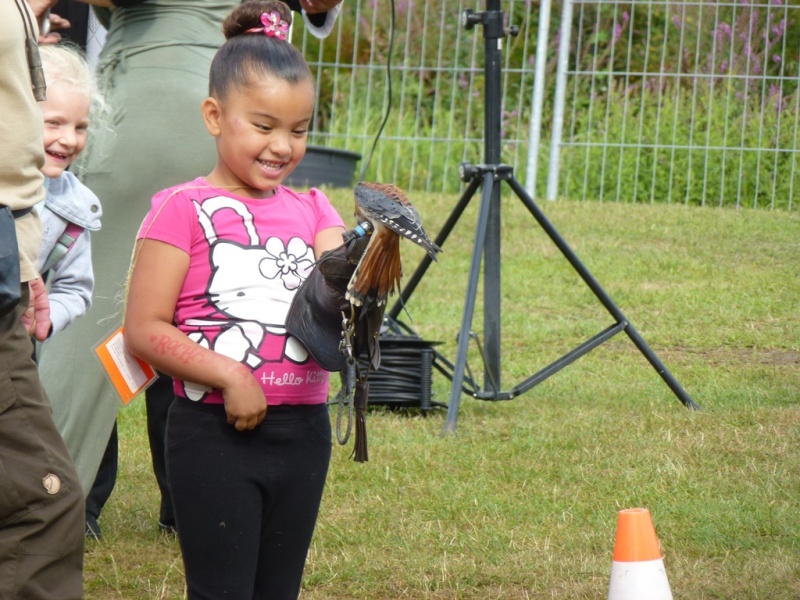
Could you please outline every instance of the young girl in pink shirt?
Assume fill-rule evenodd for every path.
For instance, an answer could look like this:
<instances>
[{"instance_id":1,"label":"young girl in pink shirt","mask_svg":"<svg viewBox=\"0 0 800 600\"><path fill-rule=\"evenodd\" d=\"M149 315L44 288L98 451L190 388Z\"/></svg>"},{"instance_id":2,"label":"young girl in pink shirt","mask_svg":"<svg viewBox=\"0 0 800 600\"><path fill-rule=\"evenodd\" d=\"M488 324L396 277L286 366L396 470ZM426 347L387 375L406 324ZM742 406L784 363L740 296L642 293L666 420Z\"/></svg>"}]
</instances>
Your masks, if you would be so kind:
<instances>
[{"instance_id":1,"label":"young girl in pink shirt","mask_svg":"<svg viewBox=\"0 0 800 600\"><path fill-rule=\"evenodd\" d=\"M328 375L297 340L286 334L285 319L292 297L322 252L341 246L344 227L340 217L319 189L301 194L281 185L303 156L314 108L314 87L310 71L301 53L285 40L292 14L281 1L255 1L239 5L222 25L227 39L211 65L209 95L202 105L203 121L216 142L218 161L211 174L157 193L138 234L125 317L126 343L133 353L173 377L175 395L167 425L167 468L190 599L295 599L298 595L305 561L316 520L331 453L331 430L327 407Z\"/></svg>"}]
</instances>

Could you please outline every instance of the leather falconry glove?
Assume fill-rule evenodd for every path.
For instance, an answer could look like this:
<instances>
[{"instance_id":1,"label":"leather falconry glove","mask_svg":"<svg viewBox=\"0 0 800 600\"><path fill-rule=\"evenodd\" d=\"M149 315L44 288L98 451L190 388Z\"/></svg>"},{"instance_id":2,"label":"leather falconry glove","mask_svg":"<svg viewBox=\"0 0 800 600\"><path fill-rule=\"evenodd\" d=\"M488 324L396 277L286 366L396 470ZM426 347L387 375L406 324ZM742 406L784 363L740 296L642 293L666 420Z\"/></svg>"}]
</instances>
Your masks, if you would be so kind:
<instances>
[{"instance_id":1,"label":"leather falconry glove","mask_svg":"<svg viewBox=\"0 0 800 600\"><path fill-rule=\"evenodd\" d=\"M377 313L367 307L354 307L345 297L348 283L368 243L368 235L355 239L337 249L323 253L312 271L295 294L286 319L286 330L305 346L311 356L326 370L334 372L343 370L346 365L346 356L340 349L343 336L343 322L353 318L354 327L353 344L353 356L357 357L366 349L370 349L369 356L373 357L377 336L383 316L383 309Z\"/></svg>"}]
</instances>

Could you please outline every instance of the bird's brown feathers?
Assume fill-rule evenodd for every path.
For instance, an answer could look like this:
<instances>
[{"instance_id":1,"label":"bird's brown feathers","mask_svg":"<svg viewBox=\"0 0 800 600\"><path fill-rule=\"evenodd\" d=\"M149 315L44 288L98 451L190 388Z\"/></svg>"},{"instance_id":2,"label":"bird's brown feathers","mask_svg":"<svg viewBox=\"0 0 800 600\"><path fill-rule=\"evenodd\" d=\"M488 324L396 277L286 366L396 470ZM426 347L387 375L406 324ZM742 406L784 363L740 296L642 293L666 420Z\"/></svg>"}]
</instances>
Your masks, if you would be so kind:
<instances>
[{"instance_id":1,"label":"bird's brown feathers","mask_svg":"<svg viewBox=\"0 0 800 600\"><path fill-rule=\"evenodd\" d=\"M360 185L373 190L379 191L395 201L407 206L411 205L410 201L402 190L393 184L369 182L361 182Z\"/></svg>"},{"instance_id":2,"label":"bird's brown feathers","mask_svg":"<svg viewBox=\"0 0 800 600\"><path fill-rule=\"evenodd\" d=\"M388 296L399 290L402 273L400 250L400 238L407 238L426 250L434 261L441 249L429 239L422 226L420 215L401 189L392 184L361 182L355 188L355 213L360 222L368 221L372 230L370 241L349 283L346 298L356 305L372 302L384 305Z\"/></svg>"},{"instance_id":3,"label":"bird's brown feathers","mask_svg":"<svg viewBox=\"0 0 800 600\"><path fill-rule=\"evenodd\" d=\"M351 279L351 284L347 292L347 299L357 305L374 300L379 306L385 304L387 297L399 290L402 271L400 248L400 236L387 228L382 227L373 233L372 237Z\"/></svg>"}]
</instances>

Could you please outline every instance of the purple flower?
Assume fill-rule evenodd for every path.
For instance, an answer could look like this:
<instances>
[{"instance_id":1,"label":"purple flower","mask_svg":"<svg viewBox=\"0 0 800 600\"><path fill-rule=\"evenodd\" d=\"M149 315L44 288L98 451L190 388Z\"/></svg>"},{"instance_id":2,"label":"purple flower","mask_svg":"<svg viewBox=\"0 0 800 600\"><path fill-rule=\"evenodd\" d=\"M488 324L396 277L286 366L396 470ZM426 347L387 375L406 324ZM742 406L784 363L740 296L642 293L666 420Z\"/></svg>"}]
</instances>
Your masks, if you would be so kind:
<instances>
[{"instance_id":1,"label":"purple flower","mask_svg":"<svg viewBox=\"0 0 800 600\"><path fill-rule=\"evenodd\" d=\"M777 54L774 54L772 57L773 62L778 63L782 62L781 61L781 56Z\"/></svg>"},{"instance_id":2,"label":"purple flower","mask_svg":"<svg viewBox=\"0 0 800 600\"><path fill-rule=\"evenodd\" d=\"M621 35L624 26L629 22L630 18L628 11L623 11L622 16L622 23L615 23L613 31L613 40L615 41L619 39Z\"/></svg>"},{"instance_id":3,"label":"purple flower","mask_svg":"<svg viewBox=\"0 0 800 600\"><path fill-rule=\"evenodd\" d=\"M402 1L398 2L397 9L400 14L404 14L414 8L414 3L410 0Z\"/></svg>"},{"instance_id":4,"label":"purple flower","mask_svg":"<svg viewBox=\"0 0 800 600\"><path fill-rule=\"evenodd\" d=\"M674 26L678 28L682 27L681 26L681 20L679 16L677 15L673 15L671 20Z\"/></svg>"}]
</instances>

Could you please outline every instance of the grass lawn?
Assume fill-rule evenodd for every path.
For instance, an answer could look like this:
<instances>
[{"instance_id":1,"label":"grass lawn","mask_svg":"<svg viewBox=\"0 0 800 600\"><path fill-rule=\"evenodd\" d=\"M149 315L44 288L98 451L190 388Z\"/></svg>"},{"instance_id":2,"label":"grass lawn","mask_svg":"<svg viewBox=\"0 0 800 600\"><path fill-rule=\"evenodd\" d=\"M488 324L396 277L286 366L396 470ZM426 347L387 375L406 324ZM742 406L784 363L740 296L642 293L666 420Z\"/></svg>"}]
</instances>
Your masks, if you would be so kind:
<instances>
[{"instance_id":1,"label":"grass lawn","mask_svg":"<svg viewBox=\"0 0 800 600\"><path fill-rule=\"evenodd\" d=\"M558 201L541 205L544 212L702 411L686 410L623 332L512 402L486 402L462 395L456 433L443 436L444 410L421 416L374 410L368 416L370 462L360 465L348 459L353 445L336 446L301 596L304 600L419 598L424 599L593 599L606 598L618 509L648 507L659 537L672 593L676 599L797 600L800 596L800 219L798 213ZM503 197L502 388L511 388L613 321L515 196ZM149 461L143 402L139 399L120 412L120 471L117 487L102 516L103 540L87 544L85 572L86 599L160 599L185 597L178 543L157 532L158 497ZM411 297L402 319L454 361L479 200L476 196L444 246L444 251ZM453 196L413 197L433 238L457 201ZM331 197L348 224L353 224L351 195L339 190ZM451 382L436 372L433 383L434 401L448 403ZM402 243L407 277L412 273L422 253L409 242ZM468 355L471 369L481 374L480 358L473 344ZM481 297L472 329L482 338Z\"/></svg>"}]
</instances>

